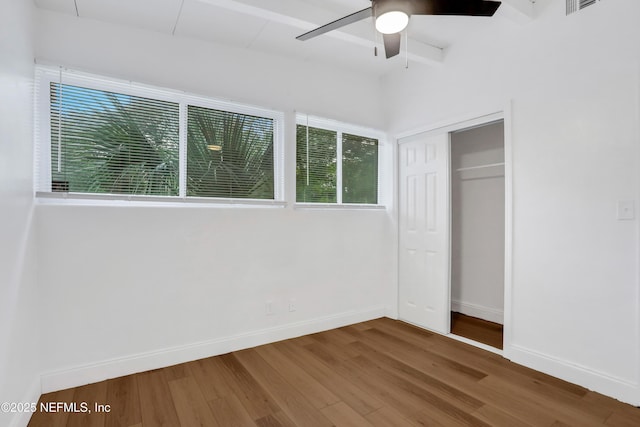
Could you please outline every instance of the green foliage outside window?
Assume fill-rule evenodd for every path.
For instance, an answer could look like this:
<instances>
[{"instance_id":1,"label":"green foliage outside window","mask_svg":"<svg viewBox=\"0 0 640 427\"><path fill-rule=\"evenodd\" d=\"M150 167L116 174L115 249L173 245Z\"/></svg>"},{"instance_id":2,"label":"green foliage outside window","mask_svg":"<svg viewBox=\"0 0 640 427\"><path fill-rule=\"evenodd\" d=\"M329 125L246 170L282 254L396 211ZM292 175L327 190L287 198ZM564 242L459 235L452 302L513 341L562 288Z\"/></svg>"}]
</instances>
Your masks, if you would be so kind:
<instances>
[{"instance_id":1,"label":"green foliage outside window","mask_svg":"<svg viewBox=\"0 0 640 427\"><path fill-rule=\"evenodd\" d=\"M377 204L378 182L378 140L344 133L342 137L343 164L342 165L343 203L350 203L373 204Z\"/></svg>"},{"instance_id":2,"label":"green foliage outside window","mask_svg":"<svg viewBox=\"0 0 640 427\"><path fill-rule=\"evenodd\" d=\"M180 137L180 103L128 95L58 83L50 83L51 173L51 190L78 193L102 193L111 194L229 198L274 199L274 119L183 104L186 111L186 136ZM297 202L377 204L378 188L378 141L372 138L320 128L298 125L296 131L296 198ZM181 140L186 142L186 171L182 189L180 165Z\"/></svg>"},{"instance_id":3,"label":"green foliage outside window","mask_svg":"<svg viewBox=\"0 0 640 427\"><path fill-rule=\"evenodd\" d=\"M180 194L180 167L179 104L175 103L56 83L50 86L51 162L52 191L139 195L176 196ZM187 105L186 196L196 197L274 199L274 119L265 118Z\"/></svg>"},{"instance_id":4,"label":"green foliage outside window","mask_svg":"<svg viewBox=\"0 0 640 427\"><path fill-rule=\"evenodd\" d=\"M337 183L337 132L328 130L297 125L296 140L296 201L301 202L336 203L337 199L336 193Z\"/></svg>"},{"instance_id":5,"label":"green foliage outside window","mask_svg":"<svg viewBox=\"0 0 640 427\"><path fill-rule=\"evenodd\" d=\"M199 107L188 106L187 167L187 196L237 198L274 199L273 137L273 120L269 119Z\"/></svg>"},{"instance_id":6,"label":"green foliage outside window","mask_svg":"<svg viewBox=\"0 0 640 427\"><path fill-rule=\"evenodd\" d=\"M177 196L179 179L178 164L179 153L178 120L178 104L66 85L51 84L51 174L53 186L72 192Z\"/></svg>"},{"instance_id":7,"label":"green foliage outside window","mask_svg":"<svg viewBox=\"0 0 640 427\"><path fill-rule=\"evenodd\" d=\"M342 138L341 168L342 172L342 186L340 190L343 203L377 204L378 184L378 143L376 139L319 128L297 125L296 140L296 202L329 203L338 203L338 137Z\"/></svg>"}]
</instances>

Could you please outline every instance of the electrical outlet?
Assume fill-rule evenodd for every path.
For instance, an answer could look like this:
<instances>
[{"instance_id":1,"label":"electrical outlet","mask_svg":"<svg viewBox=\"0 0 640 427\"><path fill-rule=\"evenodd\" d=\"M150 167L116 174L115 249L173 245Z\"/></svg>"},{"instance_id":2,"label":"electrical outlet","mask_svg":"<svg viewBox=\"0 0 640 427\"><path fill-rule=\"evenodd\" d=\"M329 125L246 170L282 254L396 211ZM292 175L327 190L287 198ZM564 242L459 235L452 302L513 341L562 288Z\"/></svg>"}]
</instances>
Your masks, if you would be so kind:
<instances>
[{"instance_id":1,"label":"electrical outlet","mask_svg":"<svg viewBox=\"0 0 640 427\"><path fill-rule=\"evenodd\" d=\"M622 200L617 202L617 220L635 220L635 202L632 200Z\"/></svg>"},{"instance_id":2,"label":"electrical outlet","mask_svg":"<svg viewBox=\"0 0 640 427\"><path fill-rule=\"evenodd\" d=\"M266 315L273 315L275 314L274 310L274 306L272 301L267 301L265 304L265 309Z\"/></svg>"},{"instance_id":3,"label":"electrical outlet","mask_svg":"<svg viewBox=\"0 0 640 427\"><path fill-rule=\"evenodd\" d=\"M296 300L293 298L289 300L289 312L295 312L296 310Z\"/></svg>"}]
</instances>

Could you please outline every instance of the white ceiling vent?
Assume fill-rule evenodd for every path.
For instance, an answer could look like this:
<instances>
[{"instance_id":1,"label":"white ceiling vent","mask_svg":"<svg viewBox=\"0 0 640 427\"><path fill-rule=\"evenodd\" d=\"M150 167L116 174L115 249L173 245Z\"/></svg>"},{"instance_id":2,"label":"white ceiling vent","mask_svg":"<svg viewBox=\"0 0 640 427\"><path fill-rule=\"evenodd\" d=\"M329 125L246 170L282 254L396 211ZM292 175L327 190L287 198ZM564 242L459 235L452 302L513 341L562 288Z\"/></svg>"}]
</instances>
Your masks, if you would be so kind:
<instances>
[{"instance_id":1,"label":"white ceiling vent","mask_svg":"<svg viewBox=\"0 0 640 427\"><path fill-rule=\"evenodd\" d=\"M596 3L596 0L566 0L566 14L568 15L583 9Z\"/></svg>"}]
</instances>

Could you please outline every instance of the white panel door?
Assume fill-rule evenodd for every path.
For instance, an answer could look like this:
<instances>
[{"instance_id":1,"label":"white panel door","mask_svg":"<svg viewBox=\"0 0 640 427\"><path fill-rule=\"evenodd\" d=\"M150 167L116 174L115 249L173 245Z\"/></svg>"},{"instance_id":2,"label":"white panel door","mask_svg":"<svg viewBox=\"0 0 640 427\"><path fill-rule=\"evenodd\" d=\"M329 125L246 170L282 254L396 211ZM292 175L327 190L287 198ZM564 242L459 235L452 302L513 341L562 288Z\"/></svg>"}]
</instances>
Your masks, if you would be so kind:
<instances>
[{"instance_id":1,"label":"white panel door","mask_svg":"<svg viewBox=\"0 0 640 427\"><path fill-rule=\"evenodd\" d=\"M400 158L399 177L400 183L399 212L399 315L402 320L445 334L449 333L450 324L449 255L449 133L440 134L422 134L402 139L399 148Z\"/></svg>"}]
</instances>

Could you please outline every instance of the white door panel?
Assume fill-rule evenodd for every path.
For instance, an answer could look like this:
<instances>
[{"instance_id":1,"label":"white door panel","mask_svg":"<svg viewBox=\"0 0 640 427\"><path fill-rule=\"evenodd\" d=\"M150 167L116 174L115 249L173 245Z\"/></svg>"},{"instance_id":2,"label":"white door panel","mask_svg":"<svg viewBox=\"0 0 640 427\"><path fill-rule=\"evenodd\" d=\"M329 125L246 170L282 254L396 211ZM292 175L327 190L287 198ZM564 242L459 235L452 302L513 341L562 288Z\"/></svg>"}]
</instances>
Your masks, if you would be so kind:
<instances>
[{"instance_id":1,"label":"white door panel","mask_svg":"<svg viewBox=\"0 0 640 427\"><path fill-rule=\"evenodd\" d=\"M449 284L448 280L449 246L449 208L448 183L449 137L448 133L432 135L418 135L400 140L400 198L399 221L400 229L399 242L400 246L399 265L400 269L399 286L399 316L404 320L443 333L449 333Z\"/></svg>"}]
</instances>

